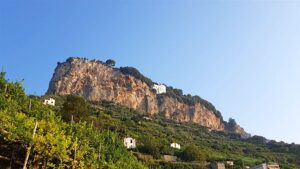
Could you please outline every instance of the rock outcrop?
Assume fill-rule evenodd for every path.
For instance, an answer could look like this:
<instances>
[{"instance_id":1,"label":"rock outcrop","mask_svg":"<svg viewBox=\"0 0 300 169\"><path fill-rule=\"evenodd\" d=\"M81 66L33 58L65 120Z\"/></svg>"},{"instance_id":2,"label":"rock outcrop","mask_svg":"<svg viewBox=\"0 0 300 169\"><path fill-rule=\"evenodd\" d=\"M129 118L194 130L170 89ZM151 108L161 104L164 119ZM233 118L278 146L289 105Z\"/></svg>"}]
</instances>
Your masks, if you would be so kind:
<instances>
[{"instance_id":1,"label":"rock outcrop","mask_svg":"<svg viewBox=\"0 0 300 169\"><path fill-rule=\"evenodd\" d=\"M228 129L227 122L223 121L222 116L216 114L215 109L211 109L200 102L197 102L193 104L188 104L175 97L173 97L167 94L157 94L148 83L132 75L125 73L121 69L115 68L105 64L100 61L77 58L69 58L65 63L58 63L48 88L47 95L66 95L73 94L85 97L86 99L95 101L100 100L108 100L137 110L143 112L151 114L163 113L166 118L173 119L179 122L193 122L211 129L221 131L229 131L235 133L243 134L244 130L237 125L236 130Z\"/></svg>"}]
</instances>

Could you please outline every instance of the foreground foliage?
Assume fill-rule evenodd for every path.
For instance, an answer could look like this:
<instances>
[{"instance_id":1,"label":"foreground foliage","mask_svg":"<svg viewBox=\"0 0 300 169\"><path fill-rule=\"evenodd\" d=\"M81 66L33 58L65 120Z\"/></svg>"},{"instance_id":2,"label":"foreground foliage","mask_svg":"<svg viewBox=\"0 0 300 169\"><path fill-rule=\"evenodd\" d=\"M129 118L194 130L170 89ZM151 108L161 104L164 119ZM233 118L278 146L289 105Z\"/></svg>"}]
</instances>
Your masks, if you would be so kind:
<instances>
[{"instance_id":1,"label":"foreground foliage","mask_svg":"<svg viewBox=\"0 0 300 169\"><path fill-rule=\"evenodd\" d=\"M138 162L136 158L129 153L124 146L118 134L107 130L100 130L85 122L70 123L62 121L60 115L46 106L41 104L40 98L33 96L30 97L26 96L21 83L17 82L8 82L5 78L5 73L1 71L0 78L0 166L10 166L16 168L24 164L26 151L28 152L29 158L27 167L30 168L113 168L146 168L142 163ZM77 112L70 110L70 114L74 113L76 120L79 120ZM36 124L37 126L36 132L33 135L33 130ZM70 106L65 105L65 107L70 109ZM85 108L79 110L82 112Z\"/></svg>"}]
</instances>

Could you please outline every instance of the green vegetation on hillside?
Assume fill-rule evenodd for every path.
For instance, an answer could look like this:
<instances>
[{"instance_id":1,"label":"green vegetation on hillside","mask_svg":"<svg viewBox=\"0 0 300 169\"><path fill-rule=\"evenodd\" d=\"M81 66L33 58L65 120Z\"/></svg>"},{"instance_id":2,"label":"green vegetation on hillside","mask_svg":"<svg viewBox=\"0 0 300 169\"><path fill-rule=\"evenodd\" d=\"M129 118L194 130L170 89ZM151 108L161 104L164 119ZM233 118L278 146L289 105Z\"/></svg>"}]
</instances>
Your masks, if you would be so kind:
<instances>
[{"instance_id":1,"label":"green vegetation on hillside","mask_svg":"<svg viewBox=\"0 0 300 169\"><path fill-rule=\"evenodd\" d=\"M269 141L260 136L255 136L248 139L242 139L240 135L214 131L210 131L206 128L193 123L178 123L172 120L169 120L159 114L151 116L136 111L132 109L120 106L108 101L103 100L96 102L89 102L89 115L84 119L97 128L103 130L108 130L117 132L122 137L129 136L136 139L138 147L133 151L145 154L152 155L153 159L145 158L139 159L151 167L175 168L199 168L201 161L206 160L211 162L216 161L234 160L235 164L234 168L240 168L244 165L251 166L265 162L278 162L282 168L291 169L299 168L300 164L300 146L295 144L288 144L281 142ZM162 155L175 155L181 158L181 162L174 163L162 162ZM180 150L169 148L172 141L181 144L183 148ZM65 102L67 97L55 97L57 101ZM189 148L192 144L195 149L196 146L198 151L194 152ZM235 125L235 122L232 118L228 124ZM196 162L189 162L194 160Z\"/></svg>"},{"instance_id":2,"label":"green vegetation on hillside","mask_svg":"<svg viewBox=\"0 0 300 169\"><path fill-rule=\"evenodd\" d=\"M19 168L24 165L26 155L28 155L28 160L27 167L30 168L116 168L146 168L142 163L138 162L136 158L129 153L124 146L118 133L107 130L102 130L80 120L75 123L63 122L59 114L70 114L75 113L78 118L78 113L82 113L83 109L76 113L71 106L64 104L65 109L70 112L60 112L53 110L49 107L42 104L40 98L33 96L26 96L22 88L22 84L18 82L8 82L5 78L5 73L1 71L0 78L0 164L1 168L11 167L12 168ZM76 97L73 99L67 98L69 102L74 102L79 103L83 100ZM36 125L36 132L33 131Z\"/></svg>"},{"instance_id":3,"label":"green vegetation on hillside","mask_svg":"<svg viewBox=\"0 0 300 169\"><path fill-rule=\"evenodd\" d=\"M3 71L0 75L0 166L11 166L15 169L23 165L27 153L29 154L28 167L35 168L138 168L190 169L205 168L205 161L210 162L231 160L235 162L234 168L239 169L243 166L252 166L264 162L278 162L283 169L300 169L300 145L271 141L259 136L254 136L248 139L242 139L240 135L214 131L210 131L206 128L193 123L180 123L167 119L160 114L150 116L147 114L138 112L132 109L120 106L106 100L91 102L77 96L47 96L43 97L33 96L26 96L20 82L8 82L5 78ZM137 139L137 148L130 151L126 150L122 142L122 138L128 136ZM44 106L41 99L51 97L56 100L56 106ZM174 155L180 158L178 162L169 162L163 161L163 155ZM169 147L174 141L182 146L180 150ZM235 121L231 119L228 125L235 125ZM37 123L37 129L33 138L33 131Z\"/></svg>"}]
</instances>

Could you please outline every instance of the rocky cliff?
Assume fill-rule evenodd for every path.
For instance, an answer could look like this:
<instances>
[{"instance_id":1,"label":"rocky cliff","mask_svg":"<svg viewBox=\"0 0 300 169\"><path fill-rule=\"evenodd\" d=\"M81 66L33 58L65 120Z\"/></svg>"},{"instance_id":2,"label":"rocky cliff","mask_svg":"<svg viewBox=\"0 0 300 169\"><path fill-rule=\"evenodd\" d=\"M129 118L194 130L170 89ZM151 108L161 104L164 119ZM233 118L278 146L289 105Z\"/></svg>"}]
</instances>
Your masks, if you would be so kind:
<instances>
[{"instance_id":1,"label":"rocky cliff","mask_svg":"<svg viewBox=\"0 0 300 169\"><path fill-rule=\"evenodd\" d=\"M58 63L48 88L47 95L66 95L73 94L82 96L89 100L108 100L137 110L141 112L152 114L163 113L166 118L174 119L179 122L193 122L212 129L220 131L228 131L236 133L243 134L244 130L240 126L229 127L227 122L223 121L222 117L210 103L202 100L195 101L191 103L183 101L195 97L189 96L179 96L172 94L168 89L166 94L156 94L155 90L152 89L151 85L152 81L139 73L136 69L114 68L100 61L77 58L69 58L65 63ZM134 69L134 73L130 73L128 70Z\"/></svg>"}]
</instances>

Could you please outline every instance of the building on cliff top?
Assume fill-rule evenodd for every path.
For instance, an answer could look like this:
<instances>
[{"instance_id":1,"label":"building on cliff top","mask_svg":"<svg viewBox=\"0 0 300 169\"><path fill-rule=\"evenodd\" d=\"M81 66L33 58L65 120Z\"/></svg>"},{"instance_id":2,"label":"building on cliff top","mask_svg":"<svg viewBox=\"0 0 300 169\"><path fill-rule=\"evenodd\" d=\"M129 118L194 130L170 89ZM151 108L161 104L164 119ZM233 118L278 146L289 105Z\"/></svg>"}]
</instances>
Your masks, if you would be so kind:
<instances>
[{"instance_id":1,"label":"building on cliff top","mask_svg":"<svg viewBox=\"0 0 300 169\"><path fill-rule=\"evenodd\" d=\"M280 169L279 165L276 163L264 163L250 168L251 169Z\"/></svg>"},{"instance_id":2,"label":"building on cliff top","mask_svg":"<svg viewBox=\"0 0 300 169\"><path fill-rule=\"evenodd\" d=\"M52 98L48 98L50 99L45 99L43 103L44 105L48 105L55 106L55 100Z\"/></svg>"},{"instance_id":3,"label":"building on cliff top","mask_svg":"<svg viewBox=\"0 0 300 169\"><path fill-rule=\"evenodd\" d=\"M162 84L155 84L151 87L156 90L156 94L161 94L166 93L166 86Z\"/></svg>"},{"instance_id":4,"label":"building on cliff top","mask_svg":"<svg viewBox=\"0 0 300 169\"><path fill-rule=\"evenodd\" d=\"M127 149L131 149L136 148L136 140L130 137L125 137L124 140L124 144Z\"/></svg>"}]
</instances>

